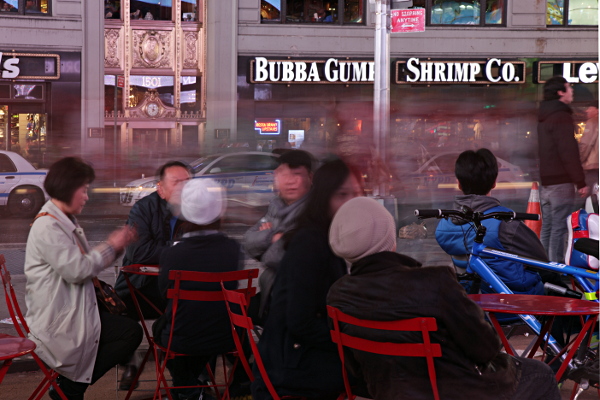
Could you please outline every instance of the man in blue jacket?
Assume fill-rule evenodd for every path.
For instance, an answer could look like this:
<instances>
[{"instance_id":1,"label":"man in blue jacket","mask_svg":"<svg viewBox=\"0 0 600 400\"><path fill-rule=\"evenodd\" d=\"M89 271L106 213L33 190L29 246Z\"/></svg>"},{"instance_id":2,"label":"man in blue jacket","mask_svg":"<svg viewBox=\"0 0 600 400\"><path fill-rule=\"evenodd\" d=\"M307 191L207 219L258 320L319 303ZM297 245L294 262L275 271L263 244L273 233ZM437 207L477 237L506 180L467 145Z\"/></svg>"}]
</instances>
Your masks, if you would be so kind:
<instances>
[{"instance_id":1,"label":"man in blue jacket","mask_svg":"<svg viewBox=\"0 0 600 400\"><path fill-rule=\"evenodd\" d=\"M490 150L483 148L476 151L469 150L460 154L455 165L455 174L458 180L459 187L464 194L455 197L456 209L466 206L477 212L486 213L500 211L513 211L501 206L499 200L488 195L495 186L498 173L498 166L496 158ZM484 241L485 246L548 262L547 256L543 246L533 231L520 221L501 221L494 219L489 219L481 222L487 229ZM456 266L467 268L467 256L470 252L475 235L475 229L472 224L454 220L441 220L436 230L436 239L444 251L451 255ZM528 269L521 263L505 260L486 258L485 261L496 274L514 293L529 294L543 294L543 285L541 277L538 273ZM487 285L482 285L481 289L482 293L489 293L493 290Z\"/></svg>"}]
</instances>

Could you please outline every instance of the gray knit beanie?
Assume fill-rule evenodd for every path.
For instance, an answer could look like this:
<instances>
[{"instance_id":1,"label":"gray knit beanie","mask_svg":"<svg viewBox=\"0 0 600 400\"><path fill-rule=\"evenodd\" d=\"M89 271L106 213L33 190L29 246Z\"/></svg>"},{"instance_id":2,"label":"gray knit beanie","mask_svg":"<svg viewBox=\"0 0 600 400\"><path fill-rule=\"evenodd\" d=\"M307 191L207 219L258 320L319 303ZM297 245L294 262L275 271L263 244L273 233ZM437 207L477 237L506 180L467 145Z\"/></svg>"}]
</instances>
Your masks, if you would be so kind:
<instances>
[{"instance_id":1,"label":"gray knit beanie","mask_svg":"<svg viewBox=\"0 0 600 400\"><path fill-rule=\"evenodd\" d=\"M334 216L329 233L329 242L334 253L352 263L357 261L366 256L384 251L391 251L395 250L396 243L394 218L379 202L371 198L363 197L356 197L343 204Z\"/></svg>"}]
</instances>

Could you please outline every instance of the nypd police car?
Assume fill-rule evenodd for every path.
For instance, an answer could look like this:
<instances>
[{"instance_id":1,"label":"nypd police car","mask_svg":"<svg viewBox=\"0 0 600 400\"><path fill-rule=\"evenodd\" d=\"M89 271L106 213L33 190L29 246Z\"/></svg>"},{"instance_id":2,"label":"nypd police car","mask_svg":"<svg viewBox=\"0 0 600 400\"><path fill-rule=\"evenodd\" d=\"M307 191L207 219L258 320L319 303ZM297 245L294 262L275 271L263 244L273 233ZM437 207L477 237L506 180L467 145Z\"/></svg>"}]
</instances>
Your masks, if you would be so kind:
<instances>
[{"instance_id":1,"label":"nypd police car","mask_svg":"<svg viewBox=\"0 0 600 400\"><path fill-rule=\"evenodd\" d=\"M228 200L252 207L266 206L273 197L273 171L277 166L277 154L261 152L242 152L212 155L200 158L189 164L193 178L203 178L210 177L222 185L227 191ZM155 191L159 180L158 176L133 180L120 190L120 204L126 206L133 206L137 201Z\"/></svg>"},{"instance_id":2,"label":"nypd police car","mask_svg":"<svg viewBox=\"0 0 600 400\"><path fill-rule=\"evenodd\" d=\"M34 216L49 197L43 188L43 184L48 171L44 169L37 169L22 156L14 152L8 151L0 151L0 206L7 206L10 213L21 217L29 217Z\"/></svg>"}]
</instances>

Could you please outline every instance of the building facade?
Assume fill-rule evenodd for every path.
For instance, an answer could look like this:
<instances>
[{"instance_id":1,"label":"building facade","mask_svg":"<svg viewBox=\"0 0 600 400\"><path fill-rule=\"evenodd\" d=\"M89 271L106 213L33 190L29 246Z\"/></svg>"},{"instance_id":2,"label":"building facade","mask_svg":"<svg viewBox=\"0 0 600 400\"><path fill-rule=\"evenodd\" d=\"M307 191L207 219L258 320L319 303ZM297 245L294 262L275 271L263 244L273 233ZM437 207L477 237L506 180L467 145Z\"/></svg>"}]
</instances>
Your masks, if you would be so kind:
<instances>
[{"instance_id":1,"label":"building facade","mask_svg":"<svg viewBox=\"0 0 600 400\"><path fill-rule=\"evenodd\" d=\"M544 1L530 0L403 0L391 2L393 8L424 9L425 32L393 33L390 40L390 127L387 160L408 170L427 153L486 146L505 158L535 165L535 155L537 107L542 98L542 83L552 75L565 74L576 85L576 102L579 93L597 98L598 58L597 0ZM208 46L206 143L214 147L241 143L255 149L278 147L302 147L317 153L359 154L372 159L373 71L375 24L375 2L367 0L240 0L236 2L209 1L207 9Z\"/></svg>"},{"instance_id":2,"label":"building facade","mask_svg":"<svg viewBox=\"0 0 600 400\"><path fill-rule=\"evenodd\" d=\"M53 0L1 0L0 5L0 112L0 148L20 153L36 166L47 166L58 157L65 155L93 154L102 149L101 140L95 138L93 133L103 127L102 36L102 5L97 2Z\"/></svg>"},{"instance_id":3,"label":"building facade","mask_svg":"<svg viewBox=\"0 0 600 400\"><path fill-rule=\"evenodd\" d=\"M199 155L204 142L204 133L206 100L204 78L205 50L204 3L195 0L151 1L123 0L119 2L105 1L104 28L105 47L104 70L105 98L104 128L106 151L115 154L122 169L127 169L129 165L144 164L150 166L162 159Z\"/></svg>"}]
</instances>

